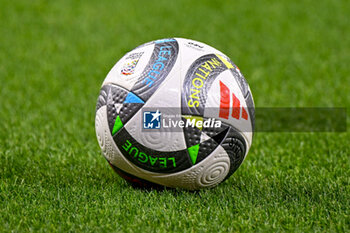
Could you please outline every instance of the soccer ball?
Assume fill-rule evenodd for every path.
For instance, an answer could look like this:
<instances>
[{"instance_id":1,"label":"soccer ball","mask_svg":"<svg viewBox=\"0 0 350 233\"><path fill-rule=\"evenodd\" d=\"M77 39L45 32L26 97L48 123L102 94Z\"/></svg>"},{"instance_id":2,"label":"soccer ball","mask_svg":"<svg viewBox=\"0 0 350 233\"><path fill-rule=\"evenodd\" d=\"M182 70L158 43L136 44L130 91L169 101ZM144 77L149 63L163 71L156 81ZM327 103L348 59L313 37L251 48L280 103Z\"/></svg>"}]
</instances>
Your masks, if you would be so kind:
<instances>
[{"instance_id":1,"label":"soccer ball","mask_svg":"<svg viewBox=\"0 0 350 233\"><path fill-rule=\"evenodd\" d=\"M154 41L144 44L127 53L115 65L108 74L103 83L97 102L95 124L97 138L105 158L115 171L122 177L136 186L145 187L169 187L193 190L215 186L229 177L240 166L247 154L252 143L254 127L254 104L250 89L239 69L226 55L212 47L197 41L179 38L169 38Z\"/></svg>"}]
</instances>

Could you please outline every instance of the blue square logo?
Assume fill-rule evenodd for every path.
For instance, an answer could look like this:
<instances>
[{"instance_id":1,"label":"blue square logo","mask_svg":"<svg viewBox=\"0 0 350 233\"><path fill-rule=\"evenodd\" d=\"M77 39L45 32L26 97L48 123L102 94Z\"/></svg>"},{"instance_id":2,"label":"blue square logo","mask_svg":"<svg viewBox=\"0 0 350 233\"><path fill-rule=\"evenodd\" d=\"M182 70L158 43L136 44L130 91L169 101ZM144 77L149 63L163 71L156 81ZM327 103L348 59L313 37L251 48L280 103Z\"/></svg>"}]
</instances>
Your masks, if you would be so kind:
<instances>
[{"instance_id":1,"label":"blue square logo","mask_svg":"<svg viewBox=\"0 0 350 233\"><path fill-rule=\"evenodd\" d=\"M143 114L143 128L146 129L157 129L161 128L161 111L160 113L158 109L157 111L144 111Z\"/></svg>"}]
</instances>

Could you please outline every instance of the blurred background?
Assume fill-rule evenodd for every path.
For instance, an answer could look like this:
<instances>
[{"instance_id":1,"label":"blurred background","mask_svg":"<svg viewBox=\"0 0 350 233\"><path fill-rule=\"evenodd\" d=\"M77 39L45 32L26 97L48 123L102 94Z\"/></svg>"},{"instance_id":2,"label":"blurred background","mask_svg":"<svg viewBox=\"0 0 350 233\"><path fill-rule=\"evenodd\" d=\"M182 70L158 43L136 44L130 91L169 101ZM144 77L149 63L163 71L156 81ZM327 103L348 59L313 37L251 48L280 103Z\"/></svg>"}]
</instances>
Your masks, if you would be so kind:
<instances>
[{"instance_id":1,"label":"blurred background","mask_svg":"<svg viewBox=\"0 0 350 233\"><path fill-rule=\"evenodd\" d=\"M148 194L134 190L114 174L100 154L94 130L95 104L102 82L110 69L124 54L140 44L160 38L179 37L194 39L208 44L227 54L239 67L249 83L257 107L350 107L350 101L350 21L350 5L348 1L274 1L165 1L96 1L43 1L0 1L0 223L5 231L10 229L37 230L44 226L49 230L60 224L59 230L156 230L151 222L158 223L159 229L180 230L179 222L190 229L213 230L218 226L223 230L258 229L308 229L349 230L349 159L349 133L300 134L256 133L251 151L241 168L227 181L215 190L201 192L201 202L193 194L183 193L178 196L170 192ZM212 223L222 218L231 220L216 225ZM189 207L185 210L179 204L187 201Z\"/></svg>"}]
</instances>

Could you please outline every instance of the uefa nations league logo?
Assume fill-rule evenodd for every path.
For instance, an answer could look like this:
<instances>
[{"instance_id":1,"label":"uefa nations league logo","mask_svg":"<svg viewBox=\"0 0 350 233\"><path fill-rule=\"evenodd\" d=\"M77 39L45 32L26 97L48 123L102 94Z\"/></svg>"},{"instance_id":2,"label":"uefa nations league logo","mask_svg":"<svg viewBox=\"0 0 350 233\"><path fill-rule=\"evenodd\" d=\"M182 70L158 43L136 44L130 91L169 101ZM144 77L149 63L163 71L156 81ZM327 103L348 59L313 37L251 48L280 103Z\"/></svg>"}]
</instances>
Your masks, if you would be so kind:
<instances>
[{"instance_id":1,"label":"uefa nations league logo","mask_svg":"<svg viewBox=\"0 0 350 233\"><path fill-rule=\"evenodd\" d=\"M134 74L135 70L136 67L140 59L144 52L141 52L137 53L132 53L128 55L125 59L124 63L121 69L121 74L124 75L130 75Z\"/></svg>"}]
</instances>

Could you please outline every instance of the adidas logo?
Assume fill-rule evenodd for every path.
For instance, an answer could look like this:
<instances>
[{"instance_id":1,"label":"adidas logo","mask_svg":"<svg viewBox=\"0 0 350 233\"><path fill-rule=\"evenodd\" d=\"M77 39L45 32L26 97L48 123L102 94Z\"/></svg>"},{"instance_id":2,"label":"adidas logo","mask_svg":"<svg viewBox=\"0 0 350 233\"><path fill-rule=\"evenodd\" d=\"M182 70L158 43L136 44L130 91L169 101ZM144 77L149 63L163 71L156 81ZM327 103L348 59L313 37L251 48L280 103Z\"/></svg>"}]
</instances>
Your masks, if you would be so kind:
<instances>
[{"instance_id":1,"label":"adidas logo","mask_svg":"<svg viewBox=\"0 0 350 233\"><path fill-rule=\"evenodd\" d=\"M230 104L230 100L231 92L227 86L222 82L220 80L220 107L219 116L220 118L229 119L230 113L230 106L232 106L231 117L237 119L244 118L242 119L248 120L248 114L245 108L240 106L240 100L236 97L234 93L232 91L232 105Z\"/></svg>"}]
</instances>

